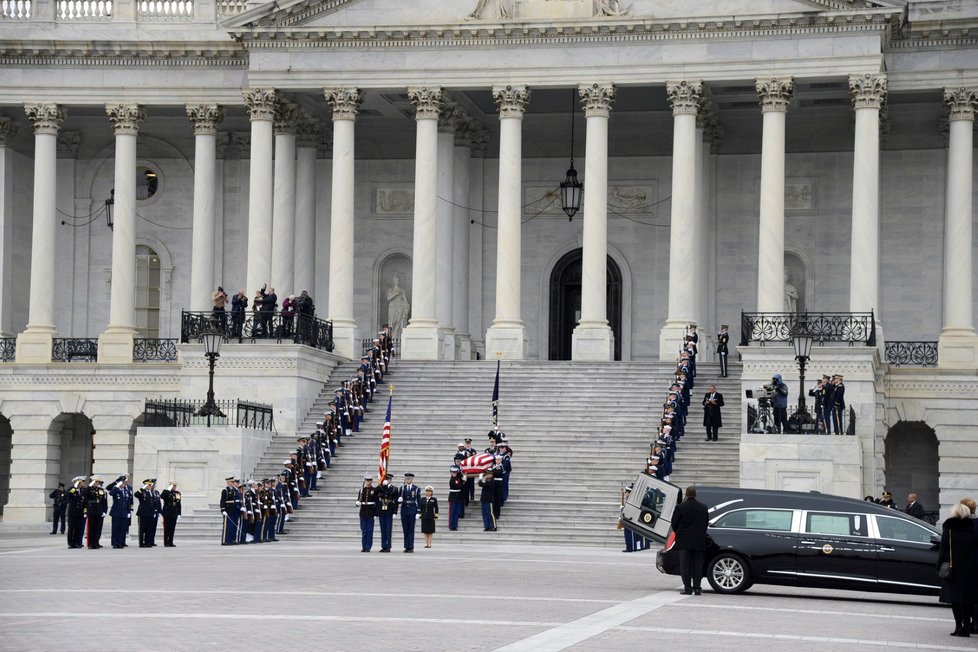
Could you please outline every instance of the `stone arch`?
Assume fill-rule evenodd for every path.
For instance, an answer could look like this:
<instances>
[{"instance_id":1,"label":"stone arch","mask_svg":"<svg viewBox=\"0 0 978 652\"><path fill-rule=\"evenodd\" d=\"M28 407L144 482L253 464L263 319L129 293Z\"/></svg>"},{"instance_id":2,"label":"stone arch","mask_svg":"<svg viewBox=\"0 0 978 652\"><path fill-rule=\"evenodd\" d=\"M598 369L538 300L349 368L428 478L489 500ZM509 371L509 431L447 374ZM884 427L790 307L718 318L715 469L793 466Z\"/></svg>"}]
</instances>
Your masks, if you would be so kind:
<instances>
[{"instance_id":1,"label":"stone arch","mask_svg":"<svg viewBox=\"0 0 978 652\"><path fill-rule=\"evenodd\" d=\"M394 248L386 251L377 257L373 266L371 291L372 301L372 309L371 313L372 323L368 328L361 328L365 337L370 336L377 331L379 326L388 321L388 309L387 290L392 285L394 275L399 275L399 284L404 289L409 303L413 306L412 283L412 259L409 251L401 248Z\"/></svg>"},{"instance_id":2,"label":"stone arch","mask_svg":"<svg viewBox=\"0 0 978 652\"><path fill-rule=\"evenodd\" d=\"M68 484L73 476L89 476L92 472L94 456L94 441L95 429L90 418L82 412L62 413L52 420L48 430L49 436L57 437L58 445L58 462L55 468L54 478L47 484L56 485L59 480Z\"/></svg>"},{"instance_id":3,"label":"stone arch","mask_svg":"<svg viewBox=\"0 0 978 652\"><path fill-rule=\"evenodd\" d=\"M13 430L9 419L0 413L0 516L3 512L3 507L8 501L11 465L12 443Z\"/></svg>"},{"instance_id":4,"label":"stone arch","mask_svg":"<svg viewBox=\"0 0 978 652\"><path fill-rule=\"evenodd\" d=\"M153 250L160 257L160 313L162 317L160 325L160 338L171 337L170 333L175 331L174 324L179 324L179 314L170 314L173 309L172 302L172 281L173 267L172 256L168 248L160 239L148 234L136 235L135 242L137 247L141 245L146 246Z\"/></svg>"},{"instance_id":5,"label":"stone arch","mask_svg":"<svg viewBox=\"0 0 978 652\"><path fill-rule=\"evenodd\" d=\"M886 488L893 493L894 498L902 509L905 505L907 494L912 491L918 494L919 502L928 510L937 510L940 504L939 487L939 441L935 430L923 421L899 421L888 430L884 440L884 457Z\"/></svg>"},{"instance_id":6,"label":"stone arch","mask_svg":"<svg viewBox=\"0 0 978 652\"><path fill-rule=\"evenodd\" d=\"M554 270L562 259L571 252L582 247L581 242L577 238L563 242L554 248L542 267L539 282L539 294L540 298L538 317L538 358L545 360L549 358L550 350L550 302L550 285ZM621 316L620 359L626 361L631 359L632 323L632 277L626 257L619 249L609 243L607 247L608 258L616 265L620 273L621 289ZM620 347L616 341L616 348Z\"/></svg>"}]
</instances>

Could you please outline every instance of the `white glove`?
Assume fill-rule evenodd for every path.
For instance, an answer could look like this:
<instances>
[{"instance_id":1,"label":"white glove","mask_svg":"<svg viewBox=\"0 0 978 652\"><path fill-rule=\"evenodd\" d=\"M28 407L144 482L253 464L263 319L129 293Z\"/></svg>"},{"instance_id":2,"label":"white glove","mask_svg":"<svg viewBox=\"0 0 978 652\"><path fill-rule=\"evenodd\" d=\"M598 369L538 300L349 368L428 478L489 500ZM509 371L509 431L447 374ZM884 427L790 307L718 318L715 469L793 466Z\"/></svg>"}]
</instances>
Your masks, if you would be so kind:
<instances>
[{"instance_id":1,"label":"white glove","mask_svg":"<svg viewBox=\"0 0 978 652\"><path fill-rule=\"evenodd\" d=\"M223 510L221 512L222 516L226 517L227 516L227 512Z\"/></svg>"},{"instance_id":2,"label":"white glove","mask_svg":"<svg viewBox=\"0 0 978 652\"><path fill-rule=\"evenodd\" d=\"M107 515L107 513L105 512L103 512L103 517L104 519Z\"/></svg>"},{"instance_id":3,"label":"white glove","mask_svg":"<svg viewBox=\"0 0 978 652\"><path fill-rule=\"evenodd\" d=\"M360 501L356 501L355 505L356 507L360 507L361 505Z\"/></svg>"}]
</instances>

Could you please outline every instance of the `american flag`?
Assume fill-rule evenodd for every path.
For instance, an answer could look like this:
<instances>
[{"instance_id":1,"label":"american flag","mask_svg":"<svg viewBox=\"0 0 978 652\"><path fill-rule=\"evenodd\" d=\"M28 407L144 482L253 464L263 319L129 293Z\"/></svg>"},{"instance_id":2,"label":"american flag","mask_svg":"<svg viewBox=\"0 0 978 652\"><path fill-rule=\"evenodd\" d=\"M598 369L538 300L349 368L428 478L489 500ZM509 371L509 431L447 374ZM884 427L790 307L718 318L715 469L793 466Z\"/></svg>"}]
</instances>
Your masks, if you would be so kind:
<instances>
[{"instance_id":1,"label":"american flag","mask_svg":"<svg viewBox=\"0 0 978 652\"><path fill-rule=\"evenodd\" d=\"M389 399L383 428L381 446L379 456L379 464L378 468L379 482L382 482L386 476L390 455L391 417L392 395Z\"/></svg>"},{"instance_id":2,"label":"american flag","mask_svg":"<svg viewBox=\"0 0 978 652\"><path fill-rule=\"evenodd\" d=\"M500 360L497 359L497 367L492 397L492 409L491 426L494 431L498 431L498 413L499 391Z\"/></svg>"},{"instance_id":3,"label":"american flag","mask_svg":"<svg viewBox=\"0 0 978 652\"><path fill-rule=\"evenodd\" d=\"M460 465L463 474L468 475L478 475L484 472L493 466L494 460L494 455L484 453L468 457L463 460Z\"/></svg>"}]
</instances>

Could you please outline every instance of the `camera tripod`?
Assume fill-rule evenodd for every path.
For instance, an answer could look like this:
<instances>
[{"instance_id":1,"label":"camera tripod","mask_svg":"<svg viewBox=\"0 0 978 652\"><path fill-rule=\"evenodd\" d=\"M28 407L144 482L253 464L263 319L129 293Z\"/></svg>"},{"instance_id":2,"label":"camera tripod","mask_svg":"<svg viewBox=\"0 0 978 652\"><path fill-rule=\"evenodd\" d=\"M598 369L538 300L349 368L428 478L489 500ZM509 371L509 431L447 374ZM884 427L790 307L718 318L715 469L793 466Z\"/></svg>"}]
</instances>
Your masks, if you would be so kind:
<instances>
[{"instance_id":1,"label":"camera tripod","mask_svg":"<svg viewBox=\"0 0 978 652\"><path fill-rule=\"evenodd\" d=\"M769 434L775 431L770 401L759 401L753 419L748 428L748 432L756 434Z\"/></svg>"}]
</instances>

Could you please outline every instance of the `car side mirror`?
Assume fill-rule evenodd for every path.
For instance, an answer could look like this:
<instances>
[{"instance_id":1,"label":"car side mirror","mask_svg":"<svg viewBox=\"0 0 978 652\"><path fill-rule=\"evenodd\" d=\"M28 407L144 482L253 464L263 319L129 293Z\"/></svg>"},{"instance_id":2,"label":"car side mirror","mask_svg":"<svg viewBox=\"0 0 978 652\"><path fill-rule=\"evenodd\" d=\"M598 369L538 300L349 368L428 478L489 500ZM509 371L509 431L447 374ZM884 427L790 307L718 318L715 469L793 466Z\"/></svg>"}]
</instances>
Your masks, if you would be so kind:
<instances>
[{"instance_id":1,"label":"car side mirror","mask_svg":"<svg viewBox=\"0 0 978 652\"><path fill-rule=\"evenodd\" d=\"M940 537L935 535L930 538L930 543L934 545L938 545L942 542Z\"/></svg>"}]
</instances>

